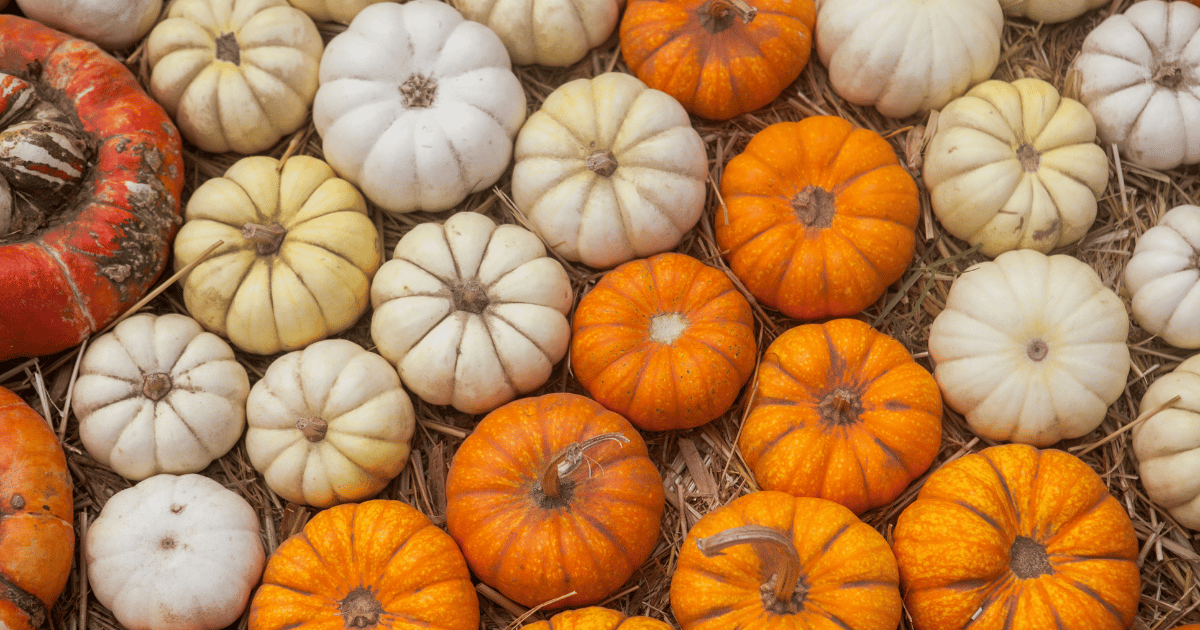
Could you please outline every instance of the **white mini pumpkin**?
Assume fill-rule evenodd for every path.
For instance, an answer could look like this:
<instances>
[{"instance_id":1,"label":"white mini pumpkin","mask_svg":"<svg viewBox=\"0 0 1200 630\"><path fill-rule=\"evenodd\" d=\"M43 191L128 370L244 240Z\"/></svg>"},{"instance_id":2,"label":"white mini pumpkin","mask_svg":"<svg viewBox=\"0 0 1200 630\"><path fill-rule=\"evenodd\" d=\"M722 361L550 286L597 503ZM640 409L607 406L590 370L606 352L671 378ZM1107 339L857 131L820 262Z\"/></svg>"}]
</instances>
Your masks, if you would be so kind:
<instances>
[{"instance_id":1,"label":"white mini pumpkin","mask_svg":"<svg viewBox=\"0 0 1200 630\"><path fill-rule=\"evenodd\" d=\"M635 258L650 256L674 248L699 219L704 207L708 164L705 145L680 103L666 93L649 88L630 74L611 72L589 79L576 79L555 89L521 129L516 142L512 184L512 200L542 239L564 258L599 268L608 268Z\"/></svg>"},{"instance_id":2,"label":"white mini pumpkin","mask_svg":"<svg viewBox=\"0 0 1200 630\"><path fill-rule=\"evenodd\" d=\"M197 473L235 446L245 427L245 404L250 388L248 374L225 341L201 328L196 321L184 315L140 313L123 320L112 331L96 338L85 350L72 396L72 408L79 421L80 438L89 454L127 479L140 480L161 473Z\"/></svg>"},{"instance_id":3,"label":"white mini pumpkin","mask_svg":"<svg viewBox=\"0 0 1200 630\"><path fill-rule=\"evenodd\" d=\"M1181 1L1146 0L1132 4L1124 13L1110 16L1086 36L1073 68L1079 80L1078 98L1093 113L1102 143L1117 145L1124 159L1153 169L1167 169L1200 161L1200 101L1194 96L1200 84L1200 7Z\"/></svg>"},{"instance_id":4,"label":"white mini pumpkin","mask_svg":"<svg viewBox=\"0 0 1200 630\"><path fill-rule=\"evenodd\" d=\"M320 85L313 104L313 122L322 139L324 157L341 176L358 185L366 197L388 212L441 211L454 207L469 194L490 187L509 166L513 139L525 118L526 103L523 88L512 70L509 55L497 35L480 23L466 20L450 5L434 0L413 0L405 4L387 3L373 4L360 11L347 30L333 38L320 61Z\"/></svg>"},{"instance_id":5,"label":"white mini pumpkin","mask_svg":"<svg viewBox=\"0 0 1200 630\"><path fill-rule=\"evenodd\" d=\"M154 27L146 41L147 58L151 67L150 91L177 124L183 137L203 150L216 153L231 152L251 154L273 147L283 136L300 128L306 121L316 89L323 42L311 18L283 0L174 0L165 19Z\"/></svg>"},{"instance_id":6,"label":"white mini pumpkin","mask_svg":"<svg viewBox=\"0 0 1200 630\"><path fill-rule=\"evenodd\" d=\"M1138 462L1139 476L1149 498L1167 511L1185 527L1200 531L1200 354L1186 359L1171 372L1153 380L1140 401L1139 416L1152 414L1132 429L1132 447ZM1171 403L1176 395L1180 400Z\"/></svg>"},{"instance_id":7,"label":"white mini pumpkin","mask_svg":"<svg viewBox=\"0 0 1200 630\"><path fill-rule=\"evenodd\" d=\"M237 622L261 576L266 559L256 512L243 497L207 477L195 474L179 476L164 474L153 476L111 496L88 529L84 545L90 587L97 600L128 630L216 630Z\"/></svg>"},{"instance_id":8,"label":"white mini pumpkin","mask_svg":"<svg viewBox=\"0 0 1200 630\"><path fill-rule=\"evenodd\" d=\"M993 257L1010 249L1027 248L1043 252L1081 240L1095 220L1098 200L1108 182L1108 160L1103 150L1095 144L1096 128L1091 114L1076 100L1061 97L1051 83L1028 77L1011 83L993 80L979 84L941 110L924 161L924 179L935 215L947 232L974 245L981 245L981 253Z\"/></svg>"},{"instance_id":9,"label":"white mini pumpkin","mask_svg":"<svg viewBox=\"0 0 1200 630\"><path fill-rule=\"evenodd\" d=\"M1004 0L1001 4L1006 15L1017 17L1023 17L1036 22L1051 23L1058 23L1073 19L1095 8L1111 4L1111 0Z\"/></svg>"},{"instance_id":10,"label":"white mini pumpkin","mask_svg":"<svg viewBox=\"0 0 1200 630\"><path fill-rule=\"evenodd\" d=\"M286 500L323 508L339 503L362 500L375 495L404 468L408 460L415 423L414 409L393 367L383 358L346 339L327 339L277 358L251 390L247 405L246 451L253 467L261 473L269 488Z\"/></svg>"},{"instance_id":11,"label":"white mini pumpkin","mask_svg":"<svg viewBox=\"0 0 1200 630\"><path fill-rule=\"evenodd\" d=\"M1103 421L1109 405L1123 393L1131 359L1126 342L1130 322L1122 301L1087 264L1066 255L1050 256L1024 248L1003 253L994 260L975 264L953 281L944 308L930 326L928 346L945 403L963 415L973 431L989 439L1019 442L1042 447L1089 433Z\"/></svg>"},{"instance_id":12,"label":"white mini pumpkin","mask_svg":"<svg viewBox=\"0 0 1200 630\"><path fill-rule=\"evenodd\" d=\"M51 27L93 42L108 50L120 50L128 48L141 40L157 21L163 5L161 0L32 0L17 0L17 4L25 16ZM0 8L6 6L6 2L0 2Z\"/></svg>"},{"instance_id":13,"label":"white mini pumpkin","mask_svg":"<svg viewBox=\"0 0 1200 630\"><path fill-rule=\"evenodd\" d=\"M523 65L568 66L580 60L593 48L604 42L613 32L618 22L622 1L616 0L458 0L457 7L467 19L483 23L496 32L504 43L514 63Z\"/></svg>"},{"instance_id":14,"label":"white mini pumpkin","mask_svg":"<svg viewBox=\"0 0 1200 630\"><path fill-rule=\"evenodd\" d=\"M452 215L444 224L422 223L399 239L391 259L381 267L371 287L372 306L371 335L381 355L395 365L406 387L429 404L451 405L460 411L475 414L487 412L544 384L553 366L566 354L571 330L566 316L574 299L568 274L559 262L546 256L546 249L535 234L516 225L496 225L491 219L478 213L465 212Z\"/></svg>"},{"instance_id":15,"label":"white mini pumpkin","mask_svg":"<svg viewBox=\"0 0 1200 630\"><path fill-rule=\"evenodd\" d=\"M999 60L1003 15L999 0L824 0L820 3L815 30L817 51L822 64L829 70L830 83L836 93L852 103L873 106L885 116L899 118L941 107L973 85L990 78Z\"/></svg>"},{"instance_id":16,"label":"white mini pumpkin","mask_svg":"<svg viewBox=\"0 0 1200 630\"><path fill-rule=\"evenodd\" d=\"M395 1L397 0L289 0L291 5L303 11L315 21L320 22L339 22L346 25L365 7L376 2Z\"/></svg>"},{"instance_id":17,"label":"white mini pumpkin","mask_svg":"<svg viewBox=\"0 0 1200 630\"><path fill-rule=\"evenodd\" d=\"M1193 205L1182 205L1171 209L1162 216L1157 224L1139 237L1133 253L1124 270L1124 284L1131 296L1131 308L1134 321L1142 328L1176 347L1191 349L1200 348L1200 268L1197 257L1200 247L1200 207Z\"/></svg>"}]
</instances>

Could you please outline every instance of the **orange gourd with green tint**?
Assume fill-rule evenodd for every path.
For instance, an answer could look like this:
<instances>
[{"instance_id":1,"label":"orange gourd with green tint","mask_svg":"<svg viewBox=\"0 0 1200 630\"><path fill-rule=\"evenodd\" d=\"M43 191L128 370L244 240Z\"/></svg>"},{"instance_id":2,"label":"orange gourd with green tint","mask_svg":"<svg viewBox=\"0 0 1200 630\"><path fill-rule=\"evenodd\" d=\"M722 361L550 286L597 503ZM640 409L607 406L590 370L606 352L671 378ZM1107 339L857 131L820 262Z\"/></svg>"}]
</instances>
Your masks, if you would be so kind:
<instances>
[{"instance_id":1,"label":"orange gourd with green tint","mask_svg":"<svg viewBox=\"0 0 1200 630\"><path fill-rule=\"evenodd\" d=\"M594 606L585 608L560 612L549 619L522 626L522 630L672 630L672 626L665 622L645 616L628 616L617 610Z\"/></svg>"},{"instance_id":2,"label":"orange gourd with green tint","mask_svg":"<svg viewBox=\"0 0 1200 630\"><path fill-rule=\"evenodd\" d=\"M1041 450L1021 443L994 446L949 462L928 477L915 500L900 513L892 536L905 594L905 606L916 630L970 629L989 630L1058 628L1064 630L1123 630L1131 625L1140 599L1139 542L1123 505L1110 494L1102 478L1080 458L1060 450Z\"/></svg>"},{"instance_id":3,"label":"orange gourd with green tint","mask_svg":"<svg viewBox=\"0 0 1200 630\"><path fill-rule=\"evenodd\" d=\"M788 329L765 350L749 409L739 436L739 449L762 489L783 491L798 496L814 496L836 501L859 513L891 502L931 465L941 446L942 400L934 376L917 364L903 344L855 319L837 319L821 324L808 324Z\"/></svg>"},{"instance_id":4,"label":"orange gourd with green tint","mask_svg":"<svg viewBox=\"0 0 1200 630\"><path fill-rule=\"evenodd\" d=\"M670 588L671 609L682 630L772 630L811 629L896 630L901 620L901 604L896 561L883 536L840 504L819 498L795 497L781 492L761 491L745 495L704 515L688 533L679 553Z\"/></svg>"},{"instance_id":5,"label":"orange gourd with green tint","mask_svg":"<svg viewBox=\"0 0 1200 630\"><path fill-rule=\"evenodd\" d=\"M725 120L767 105L801 74L810 56L816 12L813 0L629 0L619 31L622 56L633 73L647 85L672 95L692 114L714 120Z\"/></svg>"},{"instance_id":6,"label":"orange gourd with green tint","mask_svg":"<svg viewBox=\"0 0 1200 630\"><path fill-rule=\"evenodd\" d=\"M605 274L591 291L580 300L572 320L571 371L594 399L627 418L640 429L656 431L696 427L720 416L730 407L753 371L757 353L751 306L724 273L684 254L668 253L631 261Z\"/></svg>"},{"instance_id":7,"label":"orange gourd with green tint","mask_svg":"<svg viewBox=\"0 0 1200 630\"><path fill-rule=\"evenodd\" d=\"M64 588L71 573L74 545L72 482L67 470L66 459L57 437L42 417L13 392L0 386L0 628L12 630L32 630L43 627L52 607Z\"/></svg>"},{"instance_id":8,"label":"orange gourd with green tint","mask_svg":"<svg viewBox=\"0 0 1200 630\"><path fill-rule=\"evenodd\" d=\"M728 161L719 185L725 206L718 208L714 221L716 240L733 272L759 301L794 318L811 320L854 315L876 301L908 268L915 250L915 228L920 212L916 182L900 164L893 147L876 132L854 127L849 121L833 116L813 116L797 122L775 123L755 134L742 153Z\"/></svg>"}]
</instances>

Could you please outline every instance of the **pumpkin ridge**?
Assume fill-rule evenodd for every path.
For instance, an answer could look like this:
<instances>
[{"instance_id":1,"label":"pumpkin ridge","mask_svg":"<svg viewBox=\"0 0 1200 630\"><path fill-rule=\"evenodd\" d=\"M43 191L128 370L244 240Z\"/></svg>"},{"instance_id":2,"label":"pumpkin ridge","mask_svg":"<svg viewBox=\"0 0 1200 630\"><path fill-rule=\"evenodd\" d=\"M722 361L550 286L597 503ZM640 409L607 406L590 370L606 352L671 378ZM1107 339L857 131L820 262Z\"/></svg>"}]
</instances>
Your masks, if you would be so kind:
<instances>
[{"instance_id":1,"label":"pumpkin ridge","mask_svg":"<svg viewBox=\"0 0 1200 630\"><path fill-rule=\"evenodd\" d=\"M76 315L86 320L90 330L98 330L98 326L89 309L83 307L87 300L80 291L71 269L62 259L60 254L53 248L47 246L43 238L39 236L36 241L36 247L44 252L60 270L61 276L65 281L74 297L75 311Z\"/></svg>"},{"instance_id":2,"label":"pumpkin ridge","mask_svg":"<svg viewBox=\"0 0 1200 630\"><path fill-rule=\"evenodd\" d=\"M1008 483L1007 478L1001 469L988 453L984 460L990 468L995 480L1007 499L1008 503L1008 512L1019 516L1028 512L1018 509L1015 497ZM1041 457L1037 457L1034 474L1032 478L1037 479L1040 469ZM989 523L993 525L998 531L1004 531L1000 524L994 521L989 520ZM1019 531L1022 527L1022 524L1019 520L1014 525ZM1022 506L1027 509L1029 506Z\"/></svg>"},{"instance_id":3,"label":"pumpkin ridge","mask_svg":"<svg viewBox=\"0 0 1200 630\"><path fill-rule=\"evenodd\" d=\"M629 555L630 551L620 540L618 536L601 520L588 510L576 509L571 512L576 518L570 519L576 534L582 540L591 540L590 532L584 532L581 528L585 521L592 529L610 541L620 552L621 558ZM606 567L596 567L602 571Z\"/></svg>"},{"instance_id":4,"label":"pumpkin ridge","mask_svg":"<svg viewBox=\"0 0 1200 630\"><path fill-rule=\"evenodd\" d=\"M1092 504L1074 513L1069 520L1059 526L1052 531L1046 531L1034 532L1037 534L1035 539L1047 546L1047 550L1060 535L1070 531L1075 527L1087 519L1106 503L1109 496L1108 492L1097 493L1096 499Z\"/></svg>"},{"instance_id":5,"label":"pumpkin ridge","mask_svg":"<svg viewBox=\"0 0 1200 630\"><path fill-rule=\"evenodd\" d=\"M947 502L958 506L987 523L989 527L996 529L998 531L1004 531L1002 525L991 515L963 499L959 498Z\"/></svg>"},{"instance_id":6,"label":"pumpkin ridge","mask_svg":"<svg viewBox=\"0 0 1200 630\"><path fill-rule=\"evenodd\" d=\"M1114 606L1105 596L1089 586L1071 579L1071 585L1082 593L1087 597L1093 600L1097 603L1115 619L1122 625L1127 625L1127 623L1122 617L1120 613Z\"/></svg>"}]
</instances>

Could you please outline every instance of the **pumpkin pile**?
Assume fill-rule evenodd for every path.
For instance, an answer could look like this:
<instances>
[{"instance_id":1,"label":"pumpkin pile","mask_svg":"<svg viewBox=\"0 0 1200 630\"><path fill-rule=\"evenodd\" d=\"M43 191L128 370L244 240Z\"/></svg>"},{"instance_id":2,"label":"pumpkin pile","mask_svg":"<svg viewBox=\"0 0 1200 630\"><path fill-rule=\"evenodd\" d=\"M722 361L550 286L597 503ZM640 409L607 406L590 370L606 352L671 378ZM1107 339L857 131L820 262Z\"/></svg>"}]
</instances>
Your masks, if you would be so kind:
<instances>
[{"instance_id":1,"label":"pumpkin pile","mask_svg":"<svg viewBox=\"0 0 1200 630\"><path fill-rule=\"evenodd\" d=\"M0 0L0 628L104 627L140 630L359 628L709 630L791 627L875 630L1171 628L1200 623L1194 567L1200 544L1200 287L1200 104L1200 0L141 0L134 2Z\"/></svg>"}]
</instances>

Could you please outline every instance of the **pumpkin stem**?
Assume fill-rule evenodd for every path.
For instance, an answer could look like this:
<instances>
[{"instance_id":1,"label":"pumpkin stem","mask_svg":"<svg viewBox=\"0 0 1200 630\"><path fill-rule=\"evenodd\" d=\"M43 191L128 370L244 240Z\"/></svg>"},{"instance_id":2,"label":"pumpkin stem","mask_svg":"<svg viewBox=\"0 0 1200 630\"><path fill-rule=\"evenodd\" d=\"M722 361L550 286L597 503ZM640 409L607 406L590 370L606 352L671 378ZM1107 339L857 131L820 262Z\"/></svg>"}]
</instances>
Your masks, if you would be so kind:
<instances>
[{"instance_id":1,"label":"pumpkin stem","mask_svg":"<svg viewBox=\"0 0 1200 630\"><path fill-rule=\"evenodd\" d=\"M328 423L320 418L301 418L295 424L296 428L300 431L307 440L314 443L322 440L326 435L328 428Z\"/></svg>"},{"instance_id":2,"label":"pumpkin stem","mask_svg":"<svg viewBox=\"0 0 1200 630\"><path fill-rule=\"evenodd\" d=\"M1025 172L1032 173L1037 171L1040 165L1040 153L1028 143L1024 143L1017 149L1016 154Z\"/></svg>"},{"instance_id":3,"label":"pumpkin stem","mask_svg":"<svg viewBox=\"0 0 1200 630\"><path fill-rule=\"evenodd\" d=\"M718 33L732 26L736 16L744 25L754 21L758 11L745 0L710 0L698 10L698 17L701 25L710 33Z\"/></svg>"},{"instance_id":4,"label":"pumpkin stem","mask_svg":"<svg viewBox=\"0 0 1200 630\"><path fill-rule=\"evenodd\" d=\"M1010 548L1010 568L1018 578L1025 579L1035 578L1041 575L1054 574L1053 568L1049 561L1045 546L1031 538L1023 536L1017 536Z\"/></svg>"},{"instance_id":5,"label":"pumpkin stem","mask_svg":"<svg viewBox=\"0 0 1200 630\"><path fill-rule=\"evenodd\" d=\"M707 557L711 557L734 545L751 544L764 567L766 576L760 588L764 605L770 611L776 614L796 614L800 610L808 589L801 581L801 561L793 540L783 533L773 528L759 525L741 525L720 532L709 537L696 539L697 548Z\"/></svg>"},{"instance_id":6,"label":"pumpkin stem","mask_svg":"<svg viewBox=\"0 0 1200 630\"><path fill-rule=\"evenodd\" d=\"M852 424L858 421L862 408L860 397L853 391L839 388L833 391L822 400L819 406L819 410L822 418L826 423L838 426Z\"/></svg>"},{"instance_id":7,"label":"pumpkin stem","mask_svg":"<svg viewBox=\"0 0 1200 630\"><path fill-rule=\"evenodd\" d=\"M432 105L436 92L437 83L432 79L419 74L413 74L398 88L404 98L405 106L409 108L424 108Z\"/></svg>"},{"instance_id":8,"label":"pumpkin stem","mask_svg":"<svg viewBox=\"0 0 1200 630\"><path fill-rule=\"evenodd\" d=\"M609 150L595 153L588 156L585 161L585 165L587 169L600 175L606 177L611 177L619 165L613 153Z\"/></svg>"},{"instance_id":9,"label":"pumpkin stem","mask_svg":"<svg viewBox=\"0 0 1200 630\"><path fill-rule=\"evenodd\" d=\"M1027 354L1030 359L1038 363L1046 358L1049 349L1047 343L1041 339L1035 339L1028 344L1027 349Z\"/></svg>"},{"instance_id":10,"label":"pumpkin stem","mask_svg":"<svg viewBox=\"0 0 1200 630\"><path fill-rule=\"evenodd\" d=\"M160 400L168 394L172 387L172 382L169 374L158 372L144 375L142 392L144 396L156 402Z\"/></svg>"},{"instance_id":11,"label":"pumpkin stem","mask_svg":"<svg viewBox=\"0 0 1200 630\"><path fill-rule=\"evenodd\" d=\"M797 217L806 227L821 229L831 227L836 210L836 197L826 189L813 185L809 185L798 193L792 200L792 207Z\"/></svg>"},{"instance_id":12,"label":"pumpkin stem","mask_svg":"<svg viewBox=\"0 0 1200 630\"><path fill-rule=\"evenodd\" d=\"M227 32L222 34L215 39L215 58L236 65L240 65L240 49L235 34L231 32Z\"/></svg>"},{"instance_id":13,"label":"pumpkin stem","mask_svg":"<svg viewBox=\"0 0 1200 630\"><path fill-rule=\"evenodd\" d=\"M542 494L548 499L558 499L562 497L562 478L574 471L586 460L583 452L605 441L615 441L619 443L628 443L630 439L621 433L611 432L597 435L581 442L574 442L558 452L549 462L542 474L540 488Z\"/></svg>"},{"instance_id":14,"label":"pumpkin stem","mask_svg":"<svg viewBox=\"0 0 1200 630\"><path fill-rule=\"evenodd\" d=\"M343 619L345 628L368 628L376 625L384 611L382 606L374 594L365 587L359 586L348 593L339 604L339 612Z\"/></svg>"},{"instance_id":15,"label":"pumpkin stem","mask_svg":"<svg viewBox=\"0 0 1200 630\"><path fill-rule=\"evenodd\" d=\"M1184 81L1184 77L1183 70L1178 66L1172 63L1168 63L1156 69L1155 73L1152 79L1155 83L1165 88L1173 90L1178 88Z\"/></svg>"},{"instance_id":16,"label":"pumpkin stem","mask_svg":"<svg viewBox=\"0 0 1200 630\"><path fill-rule=\"evenodd\" d=\"M673 344L687 329L689 325L688 319L681 314L672 312L673 313L660 313L651 318L649 329L649 335L652 340L667 345Z\"/></svg>"},{"instance_id":17,"label":"pumpkin stem","mask_svg":"<svg viewBox=\"0 0 1200 630\"><path fill-rule=\"evenodd\" d=\"M486 289L478 280L473 278L462 282L451 289L457 310L466 311L476 314L480 314L486 309L490 302Z\"/></svg>"},{"instance_id":18,"label":"pumpkin stem","mask_svg":"<svg viewBox=\"0 0 1200 630\"><path fill-rule=\"evenodd\" d=\"M241 234L244 238L253 242L259 255L271 255L277 253L287 232L287 231L280 223L276 222L266 226L253 223L246 223L241 230Z\"/></svg>"}]
</instances>

